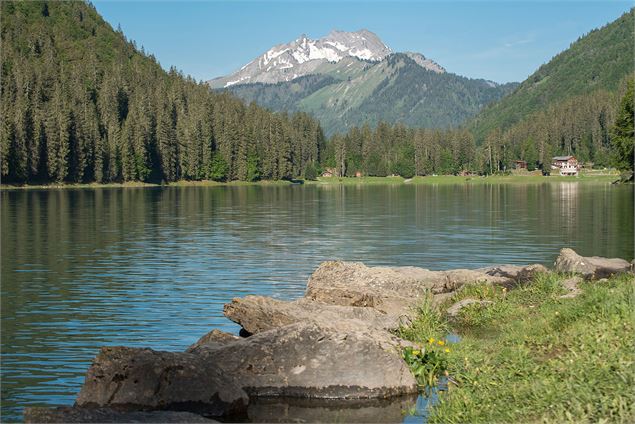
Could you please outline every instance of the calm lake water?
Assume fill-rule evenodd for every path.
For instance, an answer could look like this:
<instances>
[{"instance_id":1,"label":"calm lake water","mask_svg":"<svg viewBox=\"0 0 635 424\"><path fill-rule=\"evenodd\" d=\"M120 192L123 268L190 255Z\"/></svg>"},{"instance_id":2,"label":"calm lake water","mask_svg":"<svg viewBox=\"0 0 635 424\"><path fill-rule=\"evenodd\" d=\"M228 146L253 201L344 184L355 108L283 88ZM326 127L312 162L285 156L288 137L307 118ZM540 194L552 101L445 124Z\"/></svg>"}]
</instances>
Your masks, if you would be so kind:
<instances>
[{"instance_id":1,"label":"calm lake water","mask_svg":"<svg viewBox=\"0 0 635 424\"><path fill-rule=\"evenodd\" d=\"M409 265L438 269L506 264L552 263L561 247L572 247L581 254L633 258L633 187L571 182L528 185L418 186L282 186L85 189L5 191L1 192L2 421L18 420L24 405L71 404L83 381L83 375L101 345L126 345L180 352L212 328L235 332L239 329L222 316L222 305L238 295L259 294L285 299L302 296L308 277L321 261L336 259L360 261L374 265Z\"/></svg>"}]
</instances>

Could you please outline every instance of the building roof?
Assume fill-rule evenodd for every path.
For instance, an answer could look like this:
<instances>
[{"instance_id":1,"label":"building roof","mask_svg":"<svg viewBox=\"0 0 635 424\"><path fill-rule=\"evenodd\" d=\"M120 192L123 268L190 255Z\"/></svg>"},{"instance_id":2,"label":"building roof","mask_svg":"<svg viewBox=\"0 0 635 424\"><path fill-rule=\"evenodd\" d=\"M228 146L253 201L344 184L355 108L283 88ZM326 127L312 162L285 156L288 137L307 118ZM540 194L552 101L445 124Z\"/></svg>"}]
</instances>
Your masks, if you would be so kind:
<instances>
[{"instance_id":1,"label":"building roof","mask_svg":"<svg viewBox=\"0 0 635 424\"><path fill-rule=\"evenodd\" d=\"M559 161L564 160L568 160L576 157L572 156L555 156L557 157L553 157L553 160L557 160Z\"/></svg>"}]
</instances>

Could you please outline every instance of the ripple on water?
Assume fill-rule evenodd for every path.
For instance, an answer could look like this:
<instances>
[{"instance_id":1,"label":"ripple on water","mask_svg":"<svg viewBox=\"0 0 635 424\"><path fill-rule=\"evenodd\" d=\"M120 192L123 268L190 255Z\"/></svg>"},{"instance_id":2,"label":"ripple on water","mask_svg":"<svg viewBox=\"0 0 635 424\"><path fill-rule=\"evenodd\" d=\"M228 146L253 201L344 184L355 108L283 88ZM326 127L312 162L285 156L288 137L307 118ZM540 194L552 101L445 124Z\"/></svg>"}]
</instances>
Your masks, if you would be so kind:
<instances>
[{"instance_id":1,"label":"ripple on water","mask_svg":"<svg viewBox=\"0 0 635 424\"><path fill-rule=\"evenodd\" d=\"M125 345L181 352L213 327L236 333L239 327L222 317L222 306L234 297L254 293L288 300L302 296L310 273L324 260L354 260L376 265L407 265L438 269L485 266L495 264L551 263L562 246L571 246L583 254L633 258L633 191L625 187L581 185L575 190L555 184L527 186L473 187L433 187L408 185L400 187L268 187L50 190L1 191L0 195L2 293L2 421L18 421L24 405L72 404L86 370L101 345Z\"/></svg>"}]
</instances>

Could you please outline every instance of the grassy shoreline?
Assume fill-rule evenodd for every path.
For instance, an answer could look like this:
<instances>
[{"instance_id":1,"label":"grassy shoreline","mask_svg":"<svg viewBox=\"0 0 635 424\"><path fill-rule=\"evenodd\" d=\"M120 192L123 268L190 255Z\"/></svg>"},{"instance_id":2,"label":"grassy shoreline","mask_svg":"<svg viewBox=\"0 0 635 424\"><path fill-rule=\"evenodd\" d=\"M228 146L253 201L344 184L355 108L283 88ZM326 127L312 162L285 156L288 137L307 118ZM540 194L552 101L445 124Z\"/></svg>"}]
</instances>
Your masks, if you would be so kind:
<instances>
[{"instance_id":1,"label":"grassy shoreline","mask_svg":"<svg viewBox=\"0 0 635 424\"><path fill-rule=\"evenodd\" d=\"M619 174L584 174L578 177L574 177L522 175L476 177L471 177L448 175L417 177L407 179L398 176L394 177L320 177L314 181L302 181L308 185L443 185L508 184L537 184L563 182L598 183L611 183L619 179ZM220 182L208 180L198 181L189 181L184 180L165 184L148 183L140 182L110 183L101 184L97 183L83 183L73 184L69 183L35 184L31 185L27 184L22 185L0 184L0 189L5 190L54 189L87 189L110 188L136 188L159 187L183 187L187 186L200 187L247 186L283 186L292 185L292 182L283 180L265 180L253 182L240 181Z\"/></svg>"},{"instance_id":2,"label":"grassy shoreline","mask_svg":"<svg viewBox=\"0 0 635 424\"><path fill-rule=\"evenodd\" d=\"M401 333L425 348L430 340L439 339L450 331L459 335L461 341L450 344L444 359L449 374L456 383L440 396L440 402L430 410L429 423L495 422L635 422L635 345L634 300L635 281L631 273L600 281L581 283L581 295L574 298L560 298L566 291L560 282L569 276L552 273L539 276L533 281L510 291L484 284L465 287L438 310L422 309L418 319ZM456 319L449 321L441 311L453 303L466 298L491 301L488 305L474 304L464 308Z\"/></svg>"}]
</instances>

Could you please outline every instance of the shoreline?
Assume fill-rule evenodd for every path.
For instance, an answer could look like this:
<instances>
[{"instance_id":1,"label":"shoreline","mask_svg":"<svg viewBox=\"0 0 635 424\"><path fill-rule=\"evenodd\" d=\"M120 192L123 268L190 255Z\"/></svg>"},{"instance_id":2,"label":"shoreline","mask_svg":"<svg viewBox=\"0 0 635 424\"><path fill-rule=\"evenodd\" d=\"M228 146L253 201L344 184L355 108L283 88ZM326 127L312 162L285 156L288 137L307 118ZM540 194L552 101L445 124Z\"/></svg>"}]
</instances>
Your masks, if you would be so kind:
<instances>
[{"instance_id":1,"label":"shoreline","mask_svg":"<svg viewBox=\"0 0 635 424\"><path fill-rule=\"evenodd\" d=\"M501 265L484 268L435 271L414 267L367 266L361 262L325 261L310 275L304 297L288 301L257 295L238 297L223 305L225 317L242 327L241 337L214 328L183 352L164 351L138 347L103 346L92 362L73 406L25 407L24 422L104 422L130 422L163 422L165 413L189 413L178 422L203 422L207 417L224 421L257 422L272 416L265 402L274 397L290 422L318 414L322 421L365 422L364 406L383 422L402 422L404 415L429 418L429 422L521 422L541 417L543 421L591 421L608 416L620 422L631 422L635 413L629 388L635 375L629 365L633 329L629 319L634 263L620 258L582 257L570 248L562 248L551 269L540 265ZM436 394L440 402L417 409L417 396L442 383ZM571 410L571 400L588 407ZM507 406L522 399L523 409ZM337 408L324 408L327 402L337 402ZM580 385L580 376L589 383L587 388ZM596 367L600 358L607 366Z\"/></svg>"},{"instance_id":2,"label":"shoreline","mask_svg":"<svg viewBox=\"0 0 635 424\"><path fill-rule=\"evenodd\" d=\"M463 185L486 184L538 184L562 182L593 183L612 183L620 179L620 174L584 174L577 177L522 175L496 176L460 176L450 175L428 176L418 176L408 179L399 176L391 177L320 177L316 180L295 180L307 185ZM0 190L39 190L62 189L91 189L114 188L146 188L169 187L224 187L247 186L289 186L298 184L287 180L264 180L251 182L245 181L237 181L221 182L209 180L193 181L183 180L166 184L138 182L110 183L61 183L24 185L0 184Z\"/></svg>"}]
</instances>

